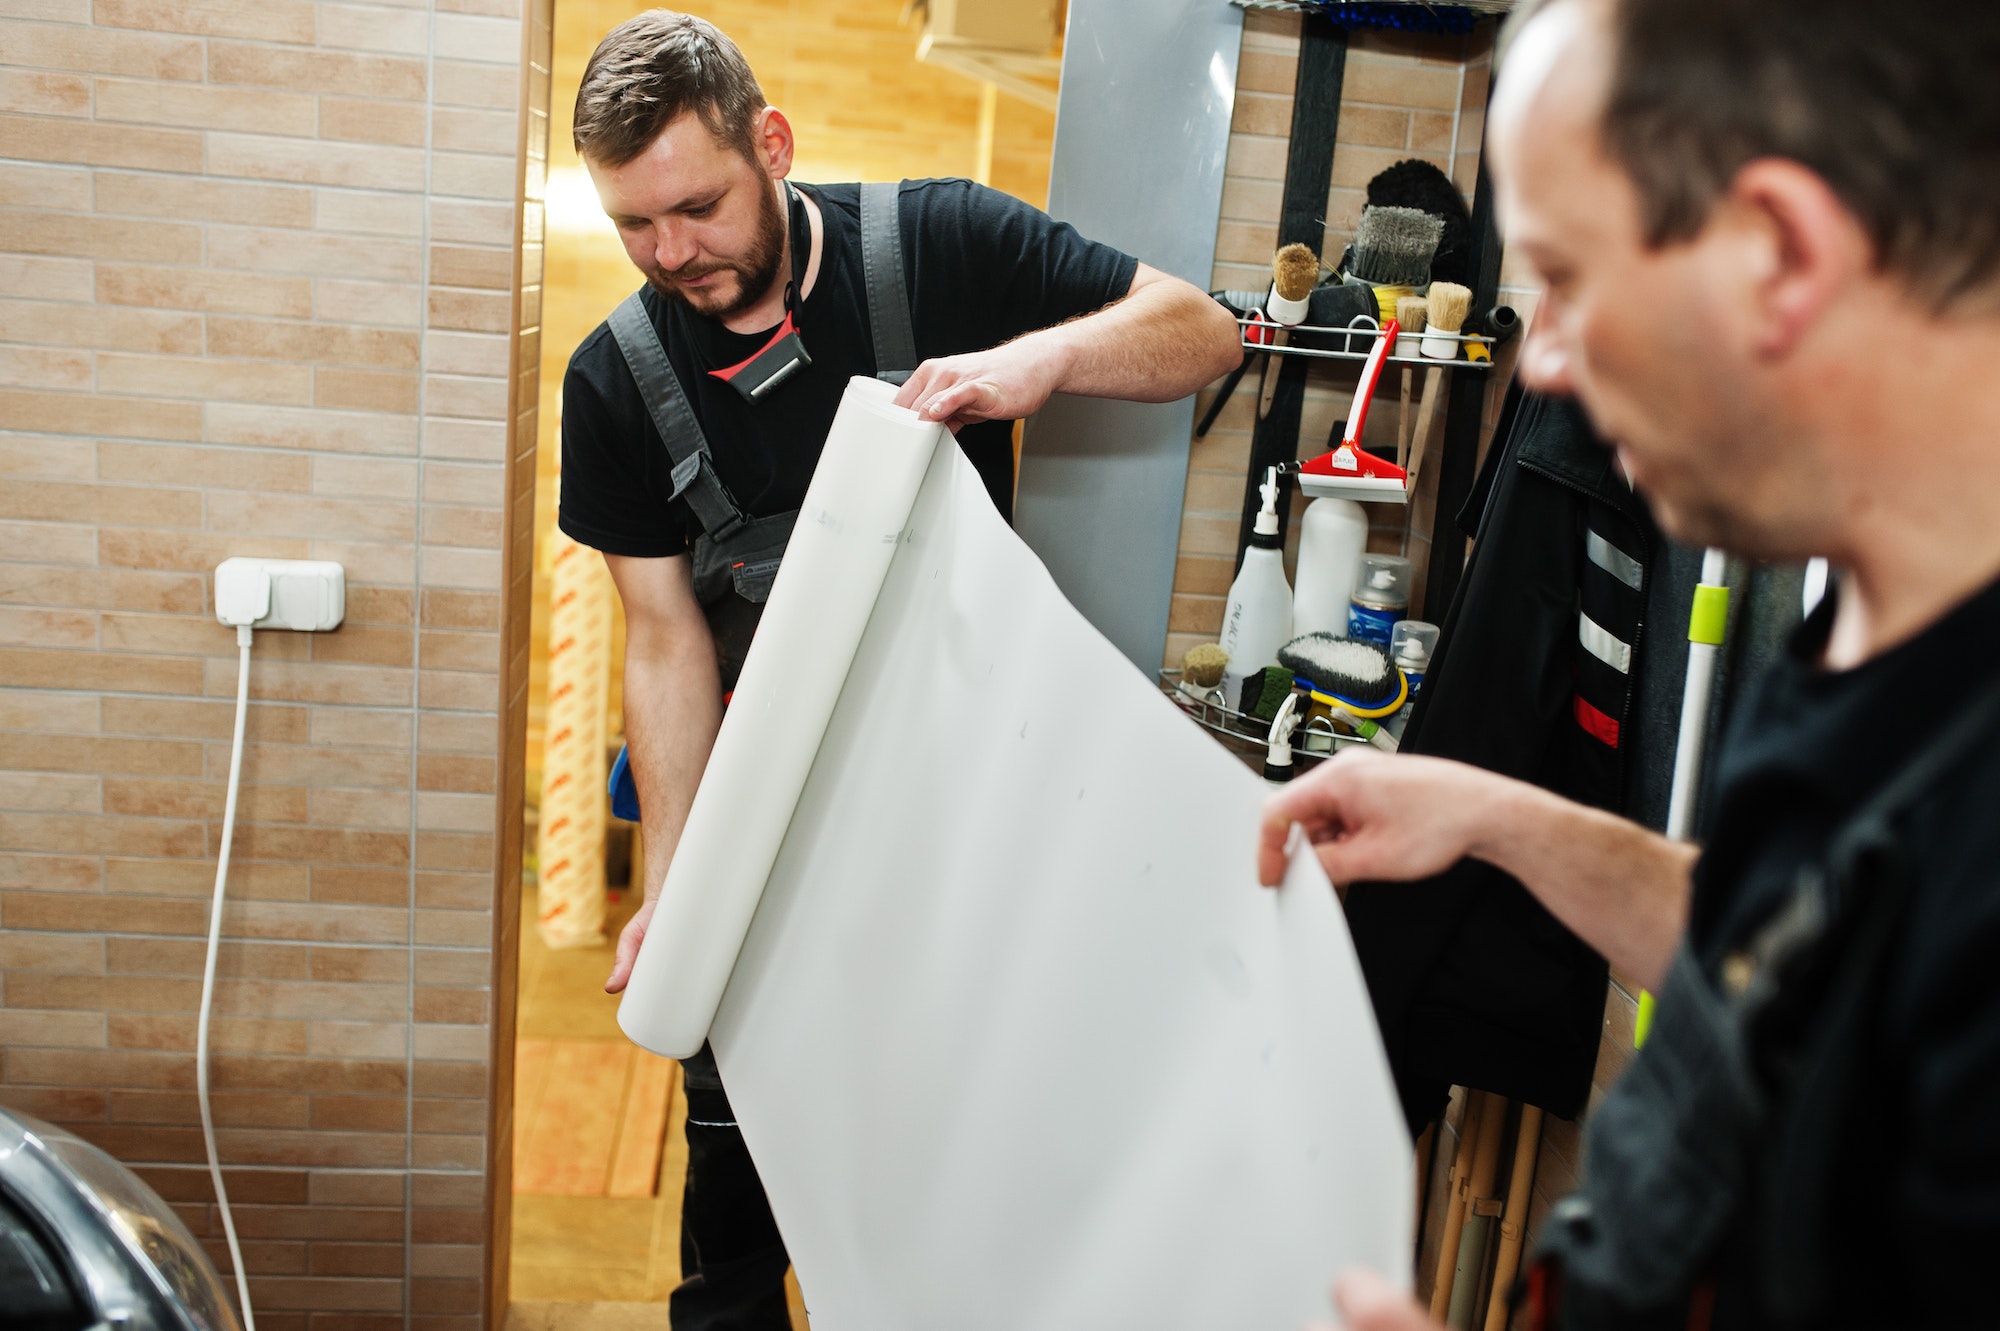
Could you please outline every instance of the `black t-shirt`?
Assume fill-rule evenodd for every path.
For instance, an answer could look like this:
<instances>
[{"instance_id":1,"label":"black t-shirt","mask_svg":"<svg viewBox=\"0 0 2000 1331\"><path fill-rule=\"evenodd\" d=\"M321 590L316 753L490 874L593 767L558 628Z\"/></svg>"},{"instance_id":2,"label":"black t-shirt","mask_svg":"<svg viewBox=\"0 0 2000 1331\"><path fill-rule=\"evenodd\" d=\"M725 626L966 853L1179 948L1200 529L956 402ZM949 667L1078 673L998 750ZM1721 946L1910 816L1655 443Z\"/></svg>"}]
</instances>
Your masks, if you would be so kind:
<instances>
[{"instance_id":1,"label":"black t-shirt","mask_svg":"<svg viewBox=\"0 0 2000 1331\"><path fill-rule=\"evenodd\" d=\"M1859 1117L1877 1130L1846 1133L1842 1178L1830 1189L1846 1216L1831 1227L1852 1250L1843 1269L1856 1284L1846 1320L1871 1325L1970 1325L1991 1320L1991 1296L1968 1274L1982 1269L2000 1243L2000 858L2000 736L1995 736L1907 818L1902 835L1909 903L1862 1041ZM1696 875L1689 941L1709 975L1789 898L1801 868L1821 862L1834 830L1925 742L1954 724L1959 710L2000 673L2000 582L1977 593L1919 636L1851 670L1830 673L1816 666L1832 624L1832 596L1796 633L1787 650L1743 700L1717 757L1717 815ZM1742 1303L1717 1326L1746 1323Z\"/></svg>"},{"instance_id":2,"label":"black t-shirt","mask_svg":"<svg viewBox=\"0 0 2000 1331\"><path fill-rule=\"evenodd\" d=\"M718 479L751 516L777 515L800 506L849 377L876 374L861 256L858 185L798 186L819 205L824 224L819 274L798 312L799 330L812 361L754 406L708 371L735 364L764 346L772 330L739 335L648 288L643 298L712 451ZM960 179L911 182L900 194L904 262L919 360L990 348L1025 333L1094 311L1127 293L1137 261L1003 193ZM560 526L570 537L607 553L644 557L682 555L702 529L683 500L673 500L669 457L608 326L600 325L574 352L564 382ZM1011 513L1013 463L1009 422L986 422L961 429L958 441L980 472L1003 515Z\"/></svg>"}]
</instances>

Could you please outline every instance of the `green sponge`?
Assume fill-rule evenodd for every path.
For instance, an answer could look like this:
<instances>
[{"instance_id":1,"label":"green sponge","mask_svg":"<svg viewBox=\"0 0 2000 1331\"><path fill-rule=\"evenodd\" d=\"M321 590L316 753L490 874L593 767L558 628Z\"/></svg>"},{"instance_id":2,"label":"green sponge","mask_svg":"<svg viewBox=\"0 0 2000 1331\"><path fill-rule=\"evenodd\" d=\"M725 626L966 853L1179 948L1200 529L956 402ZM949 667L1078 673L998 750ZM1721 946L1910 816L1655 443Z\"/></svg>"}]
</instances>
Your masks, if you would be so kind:
<instances>
[{"instance_id":1,"label":"green sponge","mask_svg":"<svg viewBox=\"0 0 2000 1331\"><path fill-rule=\"evenodd\" d=\"M1271 666L1245 678L1239 711L1248 716L1267 722L1275 719L1285 697L1293 691L1293 675L1289 669L1279 666Z\"/></svg>"}]
</instances>

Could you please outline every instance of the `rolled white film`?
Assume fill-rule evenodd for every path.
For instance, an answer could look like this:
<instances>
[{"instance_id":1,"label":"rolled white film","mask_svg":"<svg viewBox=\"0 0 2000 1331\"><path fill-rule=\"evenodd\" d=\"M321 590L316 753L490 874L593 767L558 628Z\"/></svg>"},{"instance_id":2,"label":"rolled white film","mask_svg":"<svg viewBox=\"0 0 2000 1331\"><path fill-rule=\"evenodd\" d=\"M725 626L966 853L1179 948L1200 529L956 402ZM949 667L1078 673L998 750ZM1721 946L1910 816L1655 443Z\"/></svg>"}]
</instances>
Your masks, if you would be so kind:
<instances>
[{"instance_id":1,"label":"rolled white film","mask_svg":"<svg viewBox=\"0 0 2000 1331\"><path fill-rule=\"evenodd\" d=\"M842 399L765 612L701 781L618 1013L619 1025L634 1042L661 1055L686 1058L699 1050L708 1031L897 546L944 429L893 403L896 387L856 376Z\"/></svg>"},{"instance_id":2,"label":"rolled white film","mask_svg":"<svg viewBox=\"0 0 2000 1331\"><path fill-rule=\"evenodd\" d=\"M1297 850L1282 892L1256 885L1255 847L1266 787L1191 721L1064 599L1045 569L1001 518L961 449L937 448L863 632L709 1031L722 1079L819 1331L1291 1331L1326 1318L1328 1282L1352 1264L1407 1280L1411 1231L1410 1145L1338 903L1310 849Z\"/></svg>"}]
</instances>

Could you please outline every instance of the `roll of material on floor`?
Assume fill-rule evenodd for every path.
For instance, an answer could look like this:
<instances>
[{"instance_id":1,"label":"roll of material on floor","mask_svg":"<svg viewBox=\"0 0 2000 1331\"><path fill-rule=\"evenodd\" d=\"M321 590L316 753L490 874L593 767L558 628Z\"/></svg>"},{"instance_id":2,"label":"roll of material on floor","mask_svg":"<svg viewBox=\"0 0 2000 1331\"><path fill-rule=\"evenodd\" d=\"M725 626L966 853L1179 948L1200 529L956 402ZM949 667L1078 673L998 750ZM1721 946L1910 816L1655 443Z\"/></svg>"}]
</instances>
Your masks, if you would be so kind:
<instances>
[{"instance_id":1,"label":"roll of material on floor","mask_svg":"<svg viewBox=\"0 0 2000 1331\"><path fill-rule=\"evenodd\" d=\"M552 949L602 944L606 902L604 850L608 815L606 788L607 709L614 590L601 556L557 530L550 534L550 602L547 706L537 840L537 932Z\"/></svg>"},{"instance_id":2,"label":"roll of material on floor","mask_svg":"<svg viewBox=\"0 0 2000 1331\"><path fill-rule=\"evenodd\" d=\"M1330 1277L1356 1263L1406 1279L1411 1213L1409 1144L1338 906L1314 856L1300 849L1280 891L1256 886L1253 859L1263 784L1189 721L1060 595L1047 572L1000 518L960 449L858 380L844 401L667 880L619 1020L629 1035L660 1052L686 1054L708 1036L819 1331L1065 1331L1143 1325L1161 1331L1287 1331L1327 1316Z\"/></svg>"}]
</instances>

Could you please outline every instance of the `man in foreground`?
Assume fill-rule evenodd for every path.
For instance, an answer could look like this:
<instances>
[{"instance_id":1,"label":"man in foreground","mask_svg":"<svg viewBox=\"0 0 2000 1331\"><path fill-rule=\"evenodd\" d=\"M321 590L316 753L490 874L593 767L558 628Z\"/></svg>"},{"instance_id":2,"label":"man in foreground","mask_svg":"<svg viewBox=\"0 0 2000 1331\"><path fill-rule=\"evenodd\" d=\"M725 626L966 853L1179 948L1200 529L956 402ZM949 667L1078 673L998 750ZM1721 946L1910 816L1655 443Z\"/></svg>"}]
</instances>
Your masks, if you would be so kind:
<instances>
[{"instance_id":1,"label":"man in foreground","mask_svg":"<svg viewBox=\"0 0 2000 1331\"><path fill-rule=\"evenodd\" d=\"M603 552L626 611L625 730L644 834L646 899L621 938L607 991L623 990L789 534L849 377L882 375L903 383L897 402L953 429L1003 515L1012 512L1012 424L1060 392L1166 402L1187 395L1241 359L1237 326L1206 294L1057 223L1028 205L967 181L915 181L873 192L854 185L792 185L793 133L729 37L696 17L654 9L617 27L601 42L582 78L575 116L575 144L645 286L575 351L565 380L560 525L572 537ZM689 1172L683 1207L683 1285L672 1295L671 1320L678 1330L788 1327L782 1280L788 1259L707 1050L687 1062Z\"/></svg>"},{"instance_id":2,"label":"man in foreground","mask_svg":"<svg viewBox=\"0 0 2000 1331\"><path fill-rule=\"evenodd\" d=\"M1867 0L1542 0L1516 16L1491 116L1489 149L1508 240L1547 284L1520 370L1534 389L1578 397L1669 535L1763 561L1828 557L1839 583L1738 708L1720 753L1701 851L1529 787L1454 763L1363 754L1330 763L1271 799L1259 854L1262 877L1277 882L1292 825L1302 826L1334 881L1420 879L1470 854L1512 873L1619 970L1659 994L1650 1042L1589 1122L1584 1183L1545 1223L1530 1289L1531 1326L1941 1325L1990 1320L1989 1296L1969 1274L2000 1237L2000 1000L1991 978L2000 917L2000 387L2000 100L1989 58L2000 45L2000 8L1975 0L1931 0L1886 11ZM1335 1293L1350 1328L1428 1327L1426 1314L1370 1273L1348 1274Z\"/></svg>"}]
</instances>

